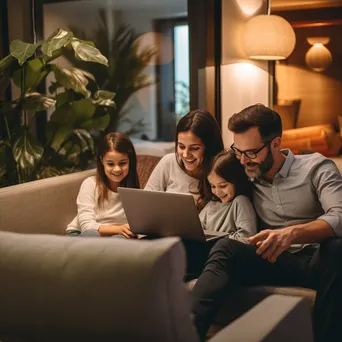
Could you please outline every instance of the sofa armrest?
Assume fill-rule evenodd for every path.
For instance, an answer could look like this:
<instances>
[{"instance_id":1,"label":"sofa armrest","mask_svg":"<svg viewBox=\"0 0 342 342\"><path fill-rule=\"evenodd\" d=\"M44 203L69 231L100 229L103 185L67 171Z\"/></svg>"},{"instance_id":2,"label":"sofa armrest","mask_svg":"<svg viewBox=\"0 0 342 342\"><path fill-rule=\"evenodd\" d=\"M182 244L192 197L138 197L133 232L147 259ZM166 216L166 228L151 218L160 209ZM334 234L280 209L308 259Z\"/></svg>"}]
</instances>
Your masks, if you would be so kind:
<instances>
[{"instance_id":1,"label":"sofa armrest","mask_svg":"<svg viewBox=\"0 0 342 342\"><path fill-rule=\"evenodd\" d=\"M249 342L286 342L291 341L312 342L313 338L310 309L308 303L304 301L301 297L293 297L278 295L273 295L268 297L254 307L245 314L223 329L210 339L210 342L236 342L240 341Z\"/></svg>"}]
</instances>

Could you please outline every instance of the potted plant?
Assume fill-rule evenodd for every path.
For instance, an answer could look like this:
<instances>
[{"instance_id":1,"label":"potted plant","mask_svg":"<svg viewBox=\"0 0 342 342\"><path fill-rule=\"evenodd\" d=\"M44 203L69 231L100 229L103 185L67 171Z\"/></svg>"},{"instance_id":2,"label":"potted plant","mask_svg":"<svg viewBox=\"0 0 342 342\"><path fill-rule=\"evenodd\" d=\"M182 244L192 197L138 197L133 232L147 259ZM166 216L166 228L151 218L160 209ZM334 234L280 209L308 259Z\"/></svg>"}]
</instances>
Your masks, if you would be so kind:
<instances>
[{"instance_id":1,"label":"potted plant","mask_svg":"<svg viewBox=\"0 0 342 342\"><path fill-rule=\"evenodd\" d=\"M88 63L96 63L108 68L108 59L102 55L92 42L76 38L71 31L58 29L47 39L36 44L32 44L16 40L11 42L9 55L0 60L0 186L5 186L51 176L58 175L85 168L94 160L94 138L110 124L110 112L115 109L114 92L100 90L95 78L90 72L74 67L63 67L55 62L57 58L69 51L73 52L75 58ZM47 109L52 112L45 131L45 142L38 141L33 132L33 126L34 118ZM4 94L11 82L21 90L18 98L8 101L4 100ZM49 89L46 94L37 91L51 73L55 77Z\"/></svg>"}]
</instances>

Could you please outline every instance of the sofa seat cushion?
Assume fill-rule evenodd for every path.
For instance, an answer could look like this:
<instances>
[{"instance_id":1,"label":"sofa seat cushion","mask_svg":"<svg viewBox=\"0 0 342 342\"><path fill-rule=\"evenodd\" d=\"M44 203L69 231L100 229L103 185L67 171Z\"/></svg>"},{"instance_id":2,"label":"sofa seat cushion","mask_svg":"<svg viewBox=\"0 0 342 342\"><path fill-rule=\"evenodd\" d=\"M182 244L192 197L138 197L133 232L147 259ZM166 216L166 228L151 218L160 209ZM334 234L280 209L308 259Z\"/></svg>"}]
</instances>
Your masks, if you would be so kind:
<instances>
[{"instance_id":1,"label":"sofa seat cushion","mask_svg":"<svg viewBox=\"0 0 342 342\"><path fill-rule=\"evenodd\" d=\"M215 320L215 325L224 326L242 315L259 302L268 296L274 294L280 294L284 295L304 297L310 304L313 307L316 295L316 291L310 289L298 287L284 287L262 286L252 286L250 287L242 287L238 290L234 291L234 295L227 294L227 296L222 299L222 306ZM196 278L186 283L187 290L192 290L197 280Z\"/></svg>"}]
</instances>

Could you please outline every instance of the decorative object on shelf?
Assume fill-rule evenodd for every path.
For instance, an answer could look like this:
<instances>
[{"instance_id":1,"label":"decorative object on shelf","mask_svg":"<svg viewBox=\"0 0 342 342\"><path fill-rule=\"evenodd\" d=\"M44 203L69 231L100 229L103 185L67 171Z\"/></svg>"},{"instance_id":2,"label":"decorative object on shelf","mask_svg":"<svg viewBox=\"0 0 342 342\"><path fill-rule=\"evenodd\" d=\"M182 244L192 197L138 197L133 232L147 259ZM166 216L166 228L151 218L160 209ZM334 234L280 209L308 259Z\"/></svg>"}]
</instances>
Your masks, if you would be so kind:
<instances>
[{"instance_id":1,"label":"decorative object on shelf","mask_svg":"<svg viewBox=\"0 0 342 342\"><path fill-rule=\"evenodd\" d=\"M333 125L329 124L323 124L319 125L311 126L306 127L286 130L283 131L281 147L284 148L289 148L295 154L305 154L309 153L318 152L328 157L338 155L341 147L341 138L340 134L335 131Z\"/></svg>"},{"instance_id":2,"label":"decorative object on shelf","mask_svg":"<svg viewBox=\"0 0 342 342\"><path fill-rule=\"evenodd\" d=\"M313 70L317 72L321 72L325 70L329 67L332 62L332 56L329 50L324 46L329 43L330 39L329 37L309 37L307 39L308 43L312 46L306 54L305 59L307 65Z\"/></svg>"},{"instance_id":3,"label":"decorative object on shelf","mask_svg":"<svg viewBox=\"0 0 342 342\"><path fill-rule=\"evenodd\" d=\"M252 59L267 60L279 60L286 59L292 52L295 46L296 40L294 31L291 25L283 18L279 16L270 14L270 5L268 1L267 9L268 7L268 15L258 15L253 17L245 24L242 39L244 49L248 57Z\"/></svg>"}]
</instances>

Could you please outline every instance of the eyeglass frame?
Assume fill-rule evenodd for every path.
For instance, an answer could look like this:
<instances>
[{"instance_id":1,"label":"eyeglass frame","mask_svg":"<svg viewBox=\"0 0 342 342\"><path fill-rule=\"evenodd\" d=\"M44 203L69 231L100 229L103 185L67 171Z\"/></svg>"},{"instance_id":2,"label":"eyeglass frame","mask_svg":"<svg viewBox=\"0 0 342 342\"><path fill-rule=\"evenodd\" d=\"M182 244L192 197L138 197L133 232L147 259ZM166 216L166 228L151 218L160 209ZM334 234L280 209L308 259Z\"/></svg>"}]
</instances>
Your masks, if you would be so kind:
<instances>
[{"instance_id":1,"label":"eyeglass frame","mask_svg":"<svg viewBox=\"0 0 342 342\"><path fill-rule=\"evenodd\" d=\"M273 139L263 145L262 147L255 151L249 150L242 151L238 149L234 146L234 142L230 147L230 148L237 157L241 157L243 153L247 158L252 160L257 158L259 152L260 152L267 146L271 143ZM247 153L253 153L254 156L252 157L248 156ZM241 154L238 154L239 152ZM238 153L236 153L237 151Z\"/></svg>"}]
</instances>

